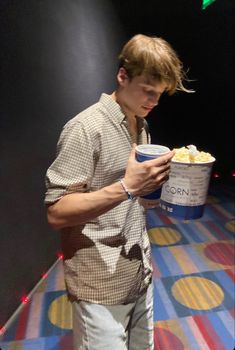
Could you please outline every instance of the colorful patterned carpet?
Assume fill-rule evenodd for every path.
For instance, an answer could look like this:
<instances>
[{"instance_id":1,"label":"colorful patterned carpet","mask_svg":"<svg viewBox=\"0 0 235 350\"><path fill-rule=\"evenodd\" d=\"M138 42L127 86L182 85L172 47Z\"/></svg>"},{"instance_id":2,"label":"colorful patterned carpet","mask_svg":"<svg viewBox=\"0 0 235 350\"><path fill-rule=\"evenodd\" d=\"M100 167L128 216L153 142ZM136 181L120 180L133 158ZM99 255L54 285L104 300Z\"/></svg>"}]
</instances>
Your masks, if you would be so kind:
<instances>
[{"instance_id":1,"label":"colorful patterned carpet","mask_svg":"<svg viewBox=\"0 0 235 350\"><path fill-rule=\"evenodd\" d=\"M235 258L234 251L235 217L235 195L230 186L221 186L215 185L210 189L204 216L200 219L186 222L173 219L163 215L159 209L152 209L148 211L147 216L148 229L152 247L152 256L154 272L154 310L155 332L155 350L233 350L235 337L235 276L234 272ZM29 301L21 309L15 319L6 330L2 337L0 345L0 350L72 350L71 319L71 310L65 294L65 286L63 280L62 260L58 260L50 271L47 277L43 279Z\"/></svg>"}]
</instances>

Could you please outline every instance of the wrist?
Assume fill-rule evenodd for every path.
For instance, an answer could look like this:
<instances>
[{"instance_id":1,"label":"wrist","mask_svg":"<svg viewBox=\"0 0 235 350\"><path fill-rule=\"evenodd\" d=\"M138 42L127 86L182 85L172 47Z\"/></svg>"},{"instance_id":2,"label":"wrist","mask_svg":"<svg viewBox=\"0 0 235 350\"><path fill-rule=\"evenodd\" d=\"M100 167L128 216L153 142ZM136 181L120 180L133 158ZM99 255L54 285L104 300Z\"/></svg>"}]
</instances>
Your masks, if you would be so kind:
<instances>
[{"instance_id":1,"label":"wrist","mask_svg":"<svg viewBox=\"0 0 235 350\"><path fill-rule=\"evenodd\" d=\"M124 179L120 179L119 181L124 192L126 193L128 201L129 200L133 200L135 199L134 195L130 192L124 181Z\"/></svg>"}]
</instances>

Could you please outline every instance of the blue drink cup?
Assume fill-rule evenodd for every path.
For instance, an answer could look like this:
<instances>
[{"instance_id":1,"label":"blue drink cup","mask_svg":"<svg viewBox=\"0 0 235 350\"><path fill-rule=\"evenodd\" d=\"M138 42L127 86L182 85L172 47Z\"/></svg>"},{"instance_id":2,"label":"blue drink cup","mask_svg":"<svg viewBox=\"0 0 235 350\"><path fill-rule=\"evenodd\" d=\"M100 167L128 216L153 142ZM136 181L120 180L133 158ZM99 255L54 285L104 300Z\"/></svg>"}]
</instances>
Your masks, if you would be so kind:
<instances>
[{"instance_id":1,"label":"blue drink cup","mask_svg":"<svg viewBox=\"0 0 235 350\"><path fill-rule=\"evenodd\" d=\"M160 156L167 154L170 150L168 147L160 145L152 144L142 144L144 145L140 145L136 146L136 160L140 162L141 162L157 158ZM157 187L155 191L149 194L139 197L139 201L141 205L147 209L148 208L153 208L159 205L159 203L161 195L161 187Z\"/></svg>"}]
</instances>

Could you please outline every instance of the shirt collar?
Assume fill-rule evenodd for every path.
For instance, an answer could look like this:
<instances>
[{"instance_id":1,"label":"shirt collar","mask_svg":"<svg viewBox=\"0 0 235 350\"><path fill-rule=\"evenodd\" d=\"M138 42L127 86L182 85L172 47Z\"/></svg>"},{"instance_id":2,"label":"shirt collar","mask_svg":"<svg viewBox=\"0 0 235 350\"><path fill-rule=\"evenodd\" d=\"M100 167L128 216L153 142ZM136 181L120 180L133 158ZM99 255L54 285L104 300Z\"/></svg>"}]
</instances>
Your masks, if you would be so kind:
<instances>
[{"instance_id":1,"label":"shirt collar","mask_svg":"<svg viewBox=\"0 0 235 350\"><path fill-rule=\"evenodd\" d=\"M122 111L120 106L110 95L103 93L100 98L99 102L103 104L109 112L109 114L113 117L111 118L120 124L124 121L125 117L126 118L124 113Z\"/></svg>"},{"instance_id":2,"label":"shirt collar","mask_svg":"<svg viewBox=\"0 0 235 350\"><path fill-rule=\"evenodd\" d=\"M125 115L122 111L120 105L109 95L105 93L102 93L99 102L103 104L109 112L112 117L113 120L120 124L123 123L127 124L127 119ZM144 122L143 118L139 117L135 117L137 118L137 122L138 132L141 133L144 127Z\"/></svg>"}]
</instances>

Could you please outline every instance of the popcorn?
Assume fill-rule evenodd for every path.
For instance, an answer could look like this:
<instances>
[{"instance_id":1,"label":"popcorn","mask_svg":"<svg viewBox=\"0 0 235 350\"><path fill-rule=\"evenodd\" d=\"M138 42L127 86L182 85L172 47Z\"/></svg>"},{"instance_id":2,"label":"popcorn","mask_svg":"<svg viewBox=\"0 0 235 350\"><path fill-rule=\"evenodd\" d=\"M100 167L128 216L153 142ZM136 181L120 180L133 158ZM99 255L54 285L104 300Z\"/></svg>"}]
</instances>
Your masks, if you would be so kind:
<instances>
[{"instance_id":1,"label":"popcorn","mask_svg":"<svg viewBox=\"0 0 235 350\"><path fill-rule=\"evenodd\" d=\"M175 155L172 160L177 162L190 163L203 163L213 161L214 159L211 154L206 152L200 151L198 151L196 146L194 145L188 145L186 149L186 147L177 148L173 149L176 151Z\"/></svg>"}]
</instances>

